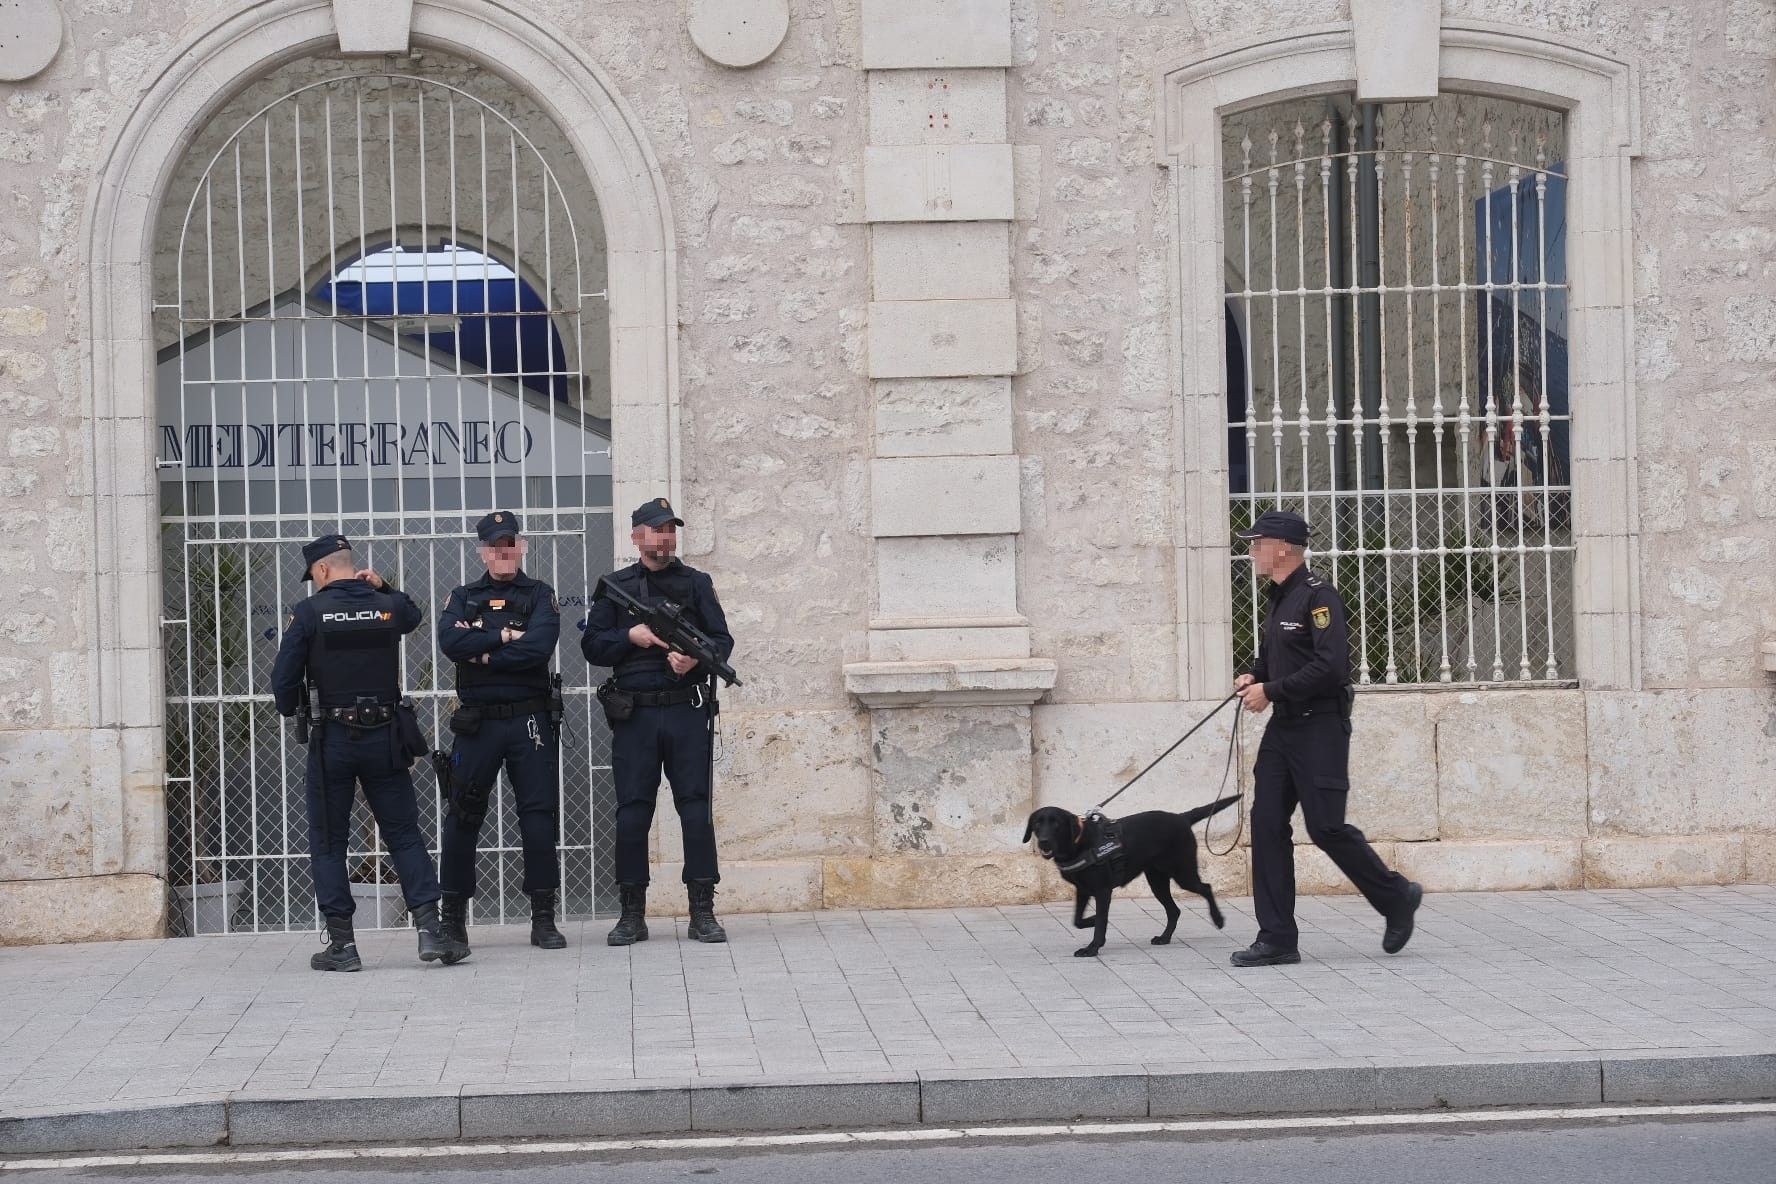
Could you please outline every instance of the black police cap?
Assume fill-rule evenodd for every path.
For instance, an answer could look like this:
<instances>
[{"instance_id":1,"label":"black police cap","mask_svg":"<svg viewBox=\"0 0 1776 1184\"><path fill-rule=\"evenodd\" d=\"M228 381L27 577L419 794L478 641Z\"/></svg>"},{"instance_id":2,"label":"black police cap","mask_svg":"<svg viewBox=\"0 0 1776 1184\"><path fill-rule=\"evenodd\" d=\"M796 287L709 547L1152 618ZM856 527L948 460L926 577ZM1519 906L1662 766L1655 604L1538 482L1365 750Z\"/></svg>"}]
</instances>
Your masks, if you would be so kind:
<instances>
[{"instance_id":1,"label":"black police cap","mask_svg":"<svg viewBox=\"0 0 1776 1184\"><path fill-rule=\"evenodd\" d=\"M343 534L328 534L319 537L302 547L303 563L300 579L308 582L311 578L310 569L315 562L342 550L352 550L351 545Z\"/></svg>"},{"instance_id":2,"label":"black police cap","mask_svg":"<svg viewBox=\"0 0 1776 1184\"><path fill-rule=\"evenodd\" d=\"M1244 539L1269 538L1297 545L1306 545L1309 533L1308 525L1301 516L1289 511L1265 511L1249 530L1238 532L1237 537Z\"/></svg>"},{"instance_id":3,"label":"black police cap","mask_svg":"<svg viewBox=\"0 0 1776 1184\"><path fill-rule=\"evenodd\" d=\"M476 531L479 540L484 543L492 543L504 537L517 538L522 532L522 524L518 516L506 511L495 511L484 516L477 524Z\"/></svg>"},{"instance_id":4,"label":"black police cap","mask_svg":"<svg viewBox=\"0 0 1776 1184\"><path fill-rule=\"evenodd\" d=\"M667 498L656 498L644 503L632 513L632 526L658 527L670 522L678 526L684 526L684 521L676 516Z\"/></svg>"}]
</instances>

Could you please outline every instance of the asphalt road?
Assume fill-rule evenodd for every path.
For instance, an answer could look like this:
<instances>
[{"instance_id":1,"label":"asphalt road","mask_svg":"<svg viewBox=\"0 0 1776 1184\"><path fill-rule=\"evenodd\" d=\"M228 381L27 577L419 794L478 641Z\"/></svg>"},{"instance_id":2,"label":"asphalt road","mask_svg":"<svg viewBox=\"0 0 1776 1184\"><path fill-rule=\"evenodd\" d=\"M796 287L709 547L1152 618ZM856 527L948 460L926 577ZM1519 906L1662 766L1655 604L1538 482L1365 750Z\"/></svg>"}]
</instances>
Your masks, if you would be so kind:
<instances>
[{"instance_id":1,"label":"asphalt road","mask_svg":"<svg viewBox=\"0 0 1776 1184\"><path fill-rule=\"evenodd\" d=\"M391 1178L397 1172L403 1184L452 1184L488 1180L504 1184L582 1184L589 1179L636 1184L707 1180L721 1184L830 1184L1103 1184L1122 1180L1193 1184L1276 1184L1280 1181L1351 1184L1768 1184L1776 1180L1776 1114L1743 1117L1652 1121L1641 1119L1525 1126L1474 1125L1358 1132L1328 1130L1274 1135L1135 1134L1088 1138L994 1139L852 1147L644 1151L582 1155L523 1155L321 1161L308 1163L151 1166L0 1171L0 1179L24 1182L128 1180L327 1184Z\"/></svg>"}]
</instances>

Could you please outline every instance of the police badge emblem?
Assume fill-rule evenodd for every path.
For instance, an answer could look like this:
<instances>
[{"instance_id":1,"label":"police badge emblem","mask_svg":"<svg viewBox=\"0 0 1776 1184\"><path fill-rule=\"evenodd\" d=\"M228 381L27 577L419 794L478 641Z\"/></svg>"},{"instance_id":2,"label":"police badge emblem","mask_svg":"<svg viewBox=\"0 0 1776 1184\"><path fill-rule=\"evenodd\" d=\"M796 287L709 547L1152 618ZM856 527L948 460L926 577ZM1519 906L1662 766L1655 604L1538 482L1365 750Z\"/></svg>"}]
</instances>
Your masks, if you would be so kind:
<instances>
[{"instance_id":1,"label":"police badge emblem","mask_svg":"<svg viewBox=\"0 0 1776 1184\"><path fill-rule=\"evenodd\" d=\"M1313 608L1311 615L1312 622L1315 628L1322 629L1329 627L1330 621L1330 608L1326 606Z\"/></svg>"}]
</instances>

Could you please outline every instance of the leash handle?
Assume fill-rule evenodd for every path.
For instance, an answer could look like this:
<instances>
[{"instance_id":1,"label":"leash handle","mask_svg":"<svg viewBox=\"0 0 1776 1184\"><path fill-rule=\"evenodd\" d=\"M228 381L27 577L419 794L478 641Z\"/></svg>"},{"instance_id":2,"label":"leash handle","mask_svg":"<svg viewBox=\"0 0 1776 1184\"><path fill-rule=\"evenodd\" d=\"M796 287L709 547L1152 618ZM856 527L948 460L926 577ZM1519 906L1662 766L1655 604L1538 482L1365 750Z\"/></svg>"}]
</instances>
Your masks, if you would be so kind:
<instances>
[{"instance_id":1,"label":"leash handle","mask_svg":"<svg viewBox=\"0 0 1776 1184\"><path fill-rule=\"evenodd\" d=\"M1204 844L1210 855L1221 857L1229 854L1237 847L1245 825L1245 764L1243 740L1243 715L1236 711L1230 735L1226 762L1223 775L1211 802L1220 798L1231 773L1233 777L1235 792L1239 799L1236 805L1236 827L1225 850L1216 850L1208 834L1212 826L1212 816L1204 822Z\"/></svg>"},{"instance_id":2,"label":"leash handle","mask_svg":"<svg viewBox=\"0 0 1776 1184\"><path fill-rule=\"evenodd\" d=\"M1197 731L1211 720L1229 703L1237 697L1238 691L1231 693L1176 741L1149 764L1111 795L1099 803L1094 809L1101 810L1165 759ZM1238 720L1236 712L1236 729Z\"/></svg>"}]
</instances>

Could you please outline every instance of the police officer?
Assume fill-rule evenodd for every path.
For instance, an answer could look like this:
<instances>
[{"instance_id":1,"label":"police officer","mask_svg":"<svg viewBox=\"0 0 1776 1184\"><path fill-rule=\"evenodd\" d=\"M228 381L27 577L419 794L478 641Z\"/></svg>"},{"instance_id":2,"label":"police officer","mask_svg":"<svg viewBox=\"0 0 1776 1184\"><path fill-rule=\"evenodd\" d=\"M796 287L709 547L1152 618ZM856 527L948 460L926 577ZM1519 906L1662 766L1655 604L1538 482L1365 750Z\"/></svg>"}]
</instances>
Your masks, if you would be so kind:
<instances>
[{"instance_id":1,"label":"police officer","mask_svg":"<svg viewBox=\"0 0 1776 1184\"><path fill-rule=\"evenodd\" d=\"M628 719L612 718L612 759L617 801L615 853L622 917L606 938L609 945L624 945L646 940L645 907L648 881L648 840L662 768L670 783L682 831L689 910L688 936L700 942L724 942L727 936L712 911L714 891L719 878L711 802L714 676L689 656L670 650L647 626L629 619L608 597L596 596L580 645L589 664L613 668L614 687L634 702ZM712 641L725 661L734 645L710 576L677 560L677 528L684 524L664 497L646 502L632 513L632 540L639 552L639 561L604 578L646 603L674 602Z\"/></svg>"},{"instance_id":2,"label":"police officer","mask_svg":"<svg viewBox=\"0 0 1776 1184\"><path fill-rule=\"evenodd\" d=\"M1275 715L1263 735L1254 769L1255 789L1251 823L1255 911L1260 933L1252 946L1231 955L1236 967L1299 963L1298 932L1293 918L1295 889L1291 816L1299 803L1311 840L1327 854L1386 921L1382 949L1392 954L1406 945L1424 890L1384 865L1359 829L1347 823L1350 676L1345 604L1334 586L1305 567L1308 524L1297 514L1271 510L1238 537L1247 539L1255 573L1268 578L1270 607L1252 671L1237 678L1235 687L1246 709L1255 713L1274 706Z\"/></svg>"},{"instance_id":3,"label":"police officer","mask_svg":"<svg viewBox=\"0 0 1776 1184\"><path fill-rule=\"evenodd\" d=\"M531 944L557 950L568 944L554 922L558 879L558 732L550 664L559 636L559 604L554 590L521 570L527 547L519 518L506 510L484 515L476 529L485 575L452 591L438 625L439 648L455 662L458 708L450 724L456 737L450 759L447 809L441 837L442 919L446 934L467 947L467 903L476 891L477 841L502 764L512 787L523 848L523 889L531 902Z\"/></svg>"},{"instance_id":4,"label":"police officer","mask_svg":"<svg viewBox=\"0 0 1776 1184\"><path fill-rule=\"evenodd\" d=\"M313 683L318 717L308 743L307 805L312 873L329 940L328 947L311 958L311 968L326 971L361 970L352 927L354 907L345 865L354 788L359 783L387 847L417 932L420 959L450 963L468 952L441 934L438 909L439 885L421 830L401 712L400 638L421 625L420 607L372 570L355 568L351 546L344 536L330 533L304 546L302 580L314 582L315 594L293 606L271 676L277 710L287 718L306 706L305 686Z\"/></svg>"}]
</instances>

